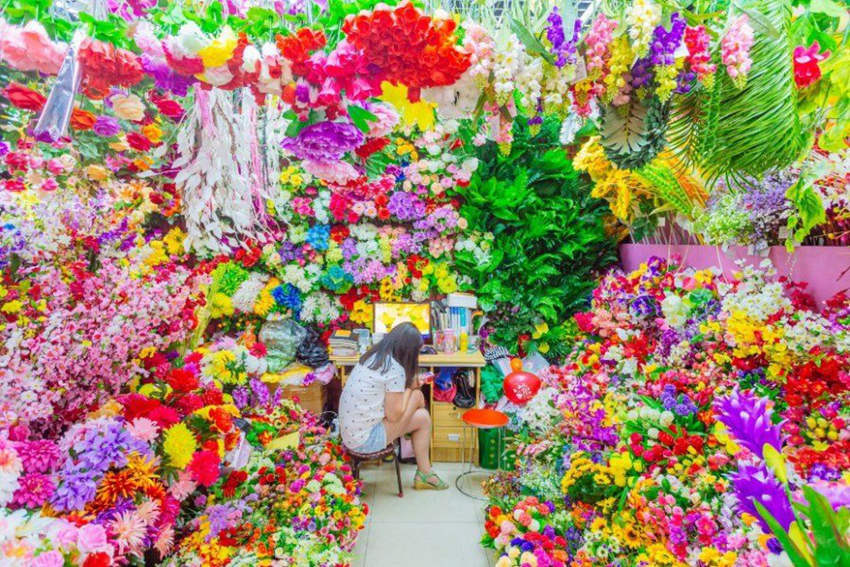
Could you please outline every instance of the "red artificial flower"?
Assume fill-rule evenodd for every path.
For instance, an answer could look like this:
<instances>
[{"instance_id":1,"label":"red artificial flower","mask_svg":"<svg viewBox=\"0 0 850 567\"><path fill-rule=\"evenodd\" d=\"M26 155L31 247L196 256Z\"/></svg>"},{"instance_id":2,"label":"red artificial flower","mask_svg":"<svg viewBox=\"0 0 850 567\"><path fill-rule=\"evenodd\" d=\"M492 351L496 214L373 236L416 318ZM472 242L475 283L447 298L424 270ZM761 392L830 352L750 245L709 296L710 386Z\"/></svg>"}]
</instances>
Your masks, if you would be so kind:
<instances>
[{"instance_id":1,"label":"red artificial flower","mask_svg":"<svg viewBox=\"0 0 850 567\"><path fill-rule=\"evenodd\" d=\"M7 98L14 107L26 110L37 112L41 110L46 102L46 98L38 92L16 82L12 81L2 90L2 94Z\"/></svg>"},{"instance_id":2,"label":"red artificial flower","mask_svg":"<svg viewBox=\"0 0 850 567\"><path fill-rule=\"evenodd\" d=\"M4 161L10 171L25 173L29 170L29 161L27 155L21 152L10 152L4 157Z\"/></svg>"},{"instance_id":3,"label":"red artificial flower","mask_svg":"<svg viewBox=\"0 0 850 567\"><path fill-rule=\"evenodd\" d=\"M416 102L419 98L420 88L450 85L456 82L470 64L470 56L457 46L457 39L454 34L456 23L449 19L434 19L423 14L408 1L394 9L376 8L370 12L347 16L342 28L349 42L362 52L370 64L379 68L387 81L408 86L410 100Z\"/></svg>"},{"instance_id":4,"label":"red artificial flower","mask_svg":"<svg viewBox=\"0 0 850 567\"><path fill-rule=\"evenodd\" d=\"M96 553L92 553L87 556L83 564L83 567L109 567L112 565L112 561L110 557L107 553L103 552L98 552Z\"/></svg>"},{"instance_id":5,"label":"red artificial flower","mask_svg":"<svg viewBox=\"0 0 850 567\"><path fill-rule=\"evenodd\" d=\"M232 471L225 482L222 487L222 493L226 498L231 498L235 495L235 491L247 478L247 473L242 470L235 470L237 471Z\"/></svg>"},{"instance_id":6,"label":"red artificial flower","mask_svg":"<svg viewBox=\"0 0 850 567\"><path fill-rule=\"evenodd\" d=\"M225 433L229 432L232 427L232 417L226 410L217 407L210 410L209 415L211 420L218 431Z\"/></svg>"},{"instance_id":7,"label":"red artificial flower","mask_svg":"<svg viewBox=\"0 0 850 567\"><path fill-rule=\"evenodd\" d=\"M204 391L202 395L205 405L221 405L223 402L223 394L220 390L214 389L209 389Z\"/></svg>"},{"instance_id":8,"label":"red artificial flower","mask_svg":"<svg viewBox=\"0 0 850 567\"><path fill-rule=\"evenodd\" d=\"M249 351L252 356L259 357L265 357L267 354L267 349L264 343L257 341L252 346Z\"/></svg>"},{"instance_id":9,"label":"red artificial flower","mask_svg":"<svg viewBox=\"0 0 850 567\"><path fill-rule=\"evenodd\" d=\"M198 388L200 383L196 375L192 372L184 368L174 368L169 371L165 381L176 391L182 393L190 392Z\"/></svg>"},{"instance_id":10,"label":"red artificial flower","mask_svg":"<svg viewBox=\"0 0 850 567\"><path fill-rule=\"evenodd\" d=\"M381 150L389 144L390 140L386 137L381 137L377 138L373 138L368 140L354 151L358 156L364 160L373 154Z\"/></svg>"},{"instance_id":11,"label":"red artificial flower","mask_svg":"<svg viewBox=\"0 0 850 567\"><path fill-rule=\"evenodd\" d=\"M167 44L163 44L163 50L169 67L177 73L186 76L192 76L204 73L204 67L203 60L199 57L185 57L185 58L174 56L169 49Z\"/></svg>"},{"instance_id":12,"label":"red artificial flower","mask_svg":"<svg viewBox=\"0 0 850 567\"><path fill-rule=\"evenodd\" d=\"M130 87L143 80L144 74L137 56L132 52L118 48L109 43L87 37L81 45L78 53L82 74L82 91L92 99L101 99L108 95L111 87L115 86Z\"/></svg>"},{"instance_id":13,"label":"red artificial flower","mask_svg":"<svg viewBox=\"0 0 850 567\"><path fill-rule=\"evenodd\" d=\"M330 231L330 238L339 244L342 244L350 235L350 231L346 225L333 225Z\"/></svg>"},{"instance_id":14,"label":"red artificial flower","mask_svg":"<svg viewBox=\"0 0 850 567\"><path fill-rule=\"evenodd\" d=\"M810 47L797 46L793 52L794 74L795 82L798 88L802 89L807 87L818 81L823 76L818 63L830 56L829 50L819 54L820 48L818 41L814 41Z\"/></svg>"},{"instance_id":15,"label":"red artificial flower","mask_svg":"<svg viewBox=\"0 0 850 567\"><path fill-rule=\"evenodd\" d=\"M145 136L137 132L131 132L126 135L126 139L129 146L135 150L141 152L147 152L152 146L150 140Z\"/></svg>"},{"instance_id":16,"label":"red artificial flower","mask_svg":"<svg viewBox=\"0 0 850 567\"><path fill-rule=\"evenodd\" d=\"M219 472L220 458L216 452L208 450L196 451L188 467L191 477L200 485L208 487L215 483L219 476Z\"/></svg>"},{"instance_id":17,"label":"red artificial flower","mask_svg":"<svg viewBox=\"0 0 850 567\"><path fill-rule=\"evenodd\" d=\"M173 120L178 120L183 116L184 110L182 106L176 101L166 98L154 98L152 101L160 113Z\"/></svg>"},{"instance_id":18,"label":"red artificial flower","mask_svg":"<svg viewBox=\"0 0 850 567\"><path fill-rule=\"evenodd\" d=\"M293 63L293 72L300 75L304 75L308 69L305 65L312 52L322 48L326 45L326 38L323 31L306 28L301 28L294 34L286 37L279 35L276 36L276 43L282 55Z\"/></svg>"},{"instance_id":19,"label":"red artificial flower","mask_svg":"<svg viewBox=\"0 0 850 567\"><path fill-rule=\"evenodd\" d=\"M159 405L144 416L158 423L159 426L164 429L173 425L180 421L180 416L177 411L172 408L161 405Z\"/></svg>"},{"instance_id":20,"label":"red artificial flower","mask_svg":"<svg viewBox=\"0 0 850 567\"><path fill-rule=\"evenodd\" d=\"M95 124L96 118L94 114L88 111L77 108L73 108L70 120L70 127L79 131L84 131L91 130Z\"/></svg>"},{"instance_id":21,"label":"red artificial flower","mask_svg":"<svg viewBox=\"0 0 850 567\"><path fill-rule=\"evenodd\" d=\"M189 393L180 397L175 403L176 407L182 415L188 415L197 410L200 409L206 405L201 395Z\"/></svg>"}]
</instances>

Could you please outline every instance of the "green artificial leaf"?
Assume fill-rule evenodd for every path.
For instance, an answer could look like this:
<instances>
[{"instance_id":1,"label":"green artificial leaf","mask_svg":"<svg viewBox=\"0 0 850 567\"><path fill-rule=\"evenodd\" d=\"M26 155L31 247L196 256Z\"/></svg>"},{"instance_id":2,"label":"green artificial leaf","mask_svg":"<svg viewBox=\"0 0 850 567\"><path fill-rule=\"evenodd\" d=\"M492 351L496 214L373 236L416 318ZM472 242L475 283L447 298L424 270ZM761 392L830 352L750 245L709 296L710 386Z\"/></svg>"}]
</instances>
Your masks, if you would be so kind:
<instances>
[{"instance_id":1,"label":"green artificial leaf","mask_svg":"<svg viewBox=\"0 0 850 567\"><path fill-rule=\"evenodd\" d=\"M820 195L803 175L799 180L787 190L786 197L795 207L797 213L788 220L789 231L796 229L793 233L794 242L801 242L815 226L826 221L825 210ZM796 217L795 221L790 220Z\"/></svg>"},{"instance_id":2,"label":"green artificial leaf","mask_svg":"<svg viewBox=\"0 0 850 567\"><path fill-rule=\"evenodd\" d=\"M818 567L844 566L850 564L850 547L844 537L837 524L837 517L835 511L826 498L809 486L803 486L802 490L806 499L811 504L807 516L810 522L815 542L815 560Z\"/></svg>"},{"instance_id":3,"label":"green artificial leaf","mask_svg":"<svg viewBox=\"0 0 850 567\"><path fill-rule=\"evenodd\" d=\"M308 121L293 120L287 128L285 132L285 136L292 138L296 137L305 127L309 125Z\"/></svg>"},{"instance_id":4,"label":"green artificial leaf","mask_svg":"<svg viewBox=\"0 0 850 567\"><path fill-rule=\"evenodd\" d=\"M520 22L516 18L511 18L510 27L529 52L540 56L550 64L555 66L555 60L553 56L539 40Z\"/></svg>"},{"instance_id":5,"label":"green artificial leaf","mask_svg":"<svg viewBox=\"0 0 850 567\"><path fill-rule=\"evenodd\" d=\"M846 26L850 20L850 16L846 7L833 0L810 0L808 9L811 12L823 14L835 18L839 19L839 28L842 29Z\"/></svg>"},{"instance_id":6,"label":"green artificial leaf","mask_svg":"<svg viewBox=\"0 0 850 567\"><path fill-rule=\"evenodd\" d=\"M364 133L368 133L370 128L368 122L373 122L378 120L377 116L370 112L356 105L348 105L347 111L354 125Z\"/></svg>"},{"instance_id":7,"label":"green artificial leaf","mask_svg":"<svg viewBox=\"0 0 850 567\"><path fill-rule=\"evenodd\" d=\"M794 567L811 567L810 563L806 560L801 550L799 550L791 539L787 531L782 528L782 527L772 514L757 500L753 497L752 501L756 509L760 515L768 525L771 531L780 543L783 549L788 555Z\"/></svg>"}]
</instances>

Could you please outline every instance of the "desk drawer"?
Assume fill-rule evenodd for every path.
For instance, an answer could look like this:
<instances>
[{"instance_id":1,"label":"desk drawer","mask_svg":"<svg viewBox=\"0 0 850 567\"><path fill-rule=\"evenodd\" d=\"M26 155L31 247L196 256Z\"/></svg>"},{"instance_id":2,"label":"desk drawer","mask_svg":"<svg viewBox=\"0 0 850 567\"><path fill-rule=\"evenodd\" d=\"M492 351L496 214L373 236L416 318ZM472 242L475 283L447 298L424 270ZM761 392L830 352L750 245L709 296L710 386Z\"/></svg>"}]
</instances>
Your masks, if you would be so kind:
<instances>
[{"instance_id":1,"label":"desk drawer","mask_svg":"<svg viewBox=\"0 0 850 567\"><path fill-rule=\"evenodd\" d=\"M467 449L477 446L477 434L475 428L451 427L447 427L435 426L432 435L432 443L434 447L451 448L459 448L463 446L464 442L463 436L465 431L466 437L466 445Z\"/></svg>"},{"instance_id":2,"label":"desk drawer","mask_svg":"<svg viewBox=\"0 0 850 567\"><path fill-rule=\"evenodd\" d=\"M435 425L446 426L461 426L463 423L462 416L466 409L458 408L449 403L435 401L431 407L432 415Z\"/></svg>"}]
</instances>

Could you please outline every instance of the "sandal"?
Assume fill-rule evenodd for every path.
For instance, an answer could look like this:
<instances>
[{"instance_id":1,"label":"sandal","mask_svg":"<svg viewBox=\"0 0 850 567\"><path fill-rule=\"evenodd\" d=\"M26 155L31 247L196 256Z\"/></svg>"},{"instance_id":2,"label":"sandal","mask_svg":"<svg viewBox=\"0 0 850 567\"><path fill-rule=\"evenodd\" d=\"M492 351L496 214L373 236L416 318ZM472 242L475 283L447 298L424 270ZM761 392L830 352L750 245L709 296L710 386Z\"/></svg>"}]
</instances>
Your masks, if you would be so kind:
<instances>
[{"instance_id":1,"label":"sandal","mask_svg":"<svg viewBox=\"0 0 850 567\"><path fill-rule=\"evenodd\" d=\"M414 479L414 483L413 488L417 490L446 490L448 486L437 474L432 471L430 474L426 475L417 469Z\"/></svg>"}]
</instances>

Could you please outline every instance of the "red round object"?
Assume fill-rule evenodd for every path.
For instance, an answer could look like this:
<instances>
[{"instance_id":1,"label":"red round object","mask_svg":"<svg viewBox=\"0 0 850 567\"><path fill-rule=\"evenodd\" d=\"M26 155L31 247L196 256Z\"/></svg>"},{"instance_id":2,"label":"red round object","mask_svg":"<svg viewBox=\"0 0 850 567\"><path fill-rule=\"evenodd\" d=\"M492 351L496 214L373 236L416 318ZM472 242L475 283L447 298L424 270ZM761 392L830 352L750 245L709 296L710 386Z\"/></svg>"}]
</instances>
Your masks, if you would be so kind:
<instances>
[{"instance_id":1,"label":"red round object","mask_svg":"<svg viewBox=\"0 0 850 567\"><path fill-rule=\"evenodd\" d=\"M490 429L506 426L509 420L504 413L488 408L483 409L471 409L465 412L462 416L463 421L468 425L482 429Z\"/></svg>"},{"instance_id":2,"label":"red round object","mask_svg":"<svg viewBox=\"0 0 850 567\"><path fill-rule=\"evenodd\" d=\"M536 395L542 386L541 380L534 374L522 371L510 372L505 378L504 383L504 388L505 396L512 402L518 405L524 405Z\"/></svg>"}]
</instances>

